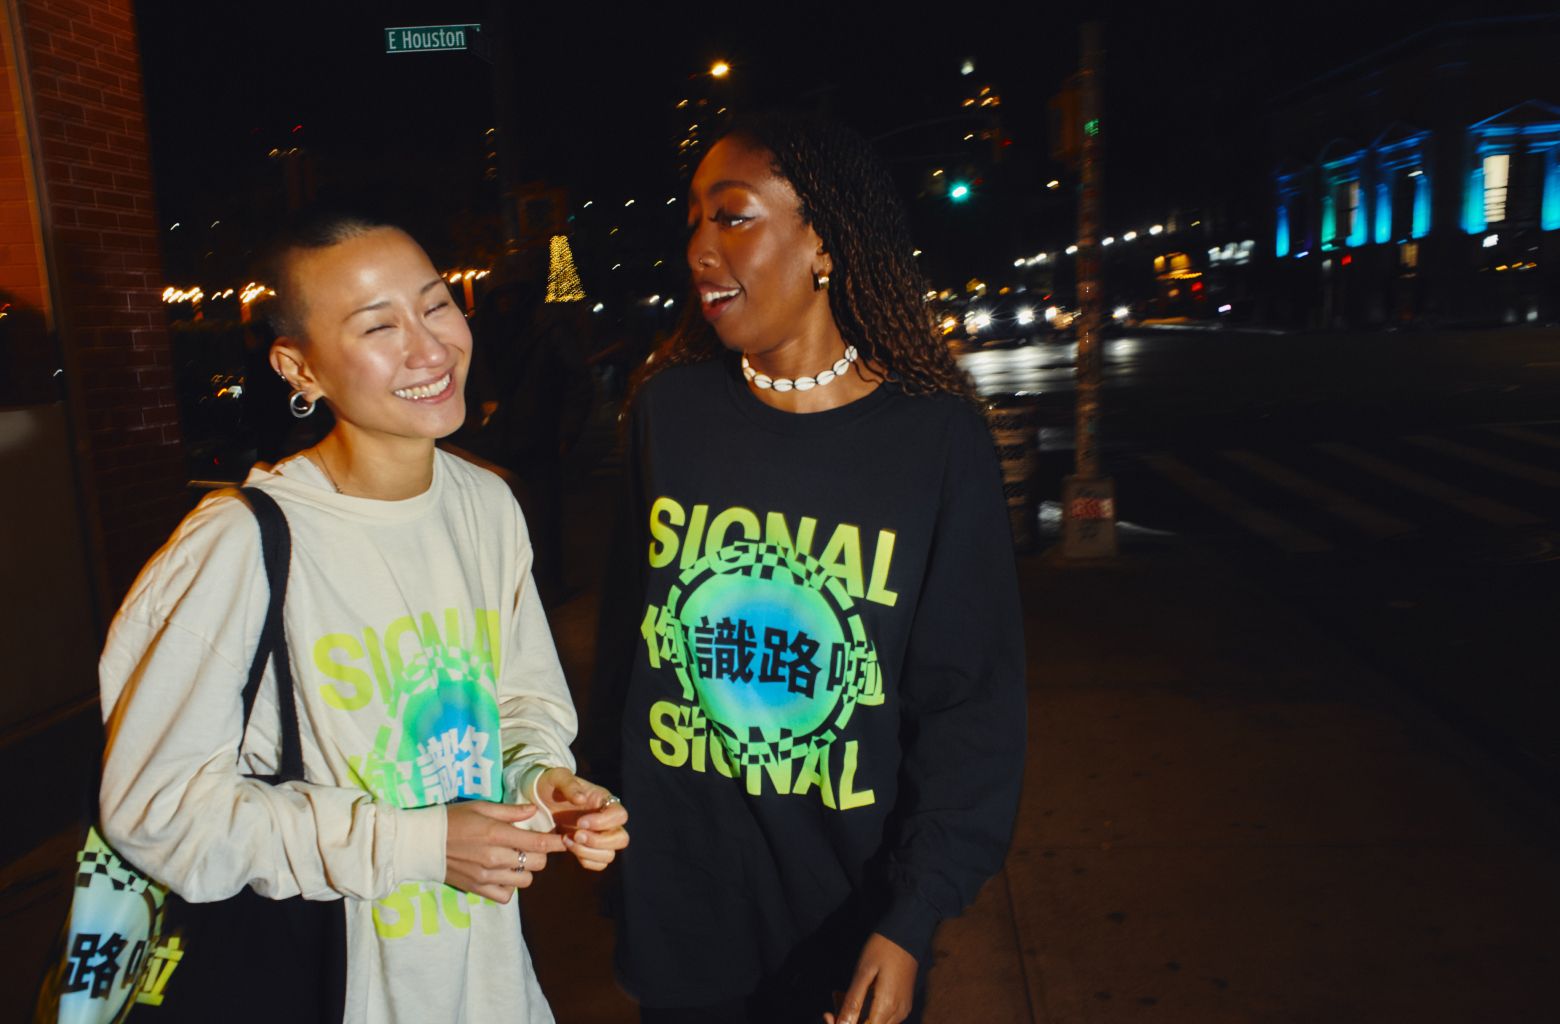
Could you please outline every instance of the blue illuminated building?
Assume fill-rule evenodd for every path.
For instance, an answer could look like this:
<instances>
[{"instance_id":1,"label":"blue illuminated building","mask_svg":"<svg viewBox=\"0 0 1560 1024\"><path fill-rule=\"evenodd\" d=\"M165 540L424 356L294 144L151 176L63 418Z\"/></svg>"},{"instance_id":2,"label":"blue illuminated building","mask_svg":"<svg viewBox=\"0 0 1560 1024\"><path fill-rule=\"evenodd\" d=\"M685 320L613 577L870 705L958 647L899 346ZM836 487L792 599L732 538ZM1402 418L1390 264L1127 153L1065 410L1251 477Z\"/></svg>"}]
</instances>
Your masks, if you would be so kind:
<instances>
[{"instance_id":1,"label":"blue illuminated building","mask_svg":"<svg viewBox=\"0 0 1560 1024\"><path fill-rule=\"evenodd\" d=\"M1560 53L1560 14L1445 22L1320 76L1276 102L1271 114L1274 171L1271 234L1275 289L1272 317L1313 326L1369 325L1397 322L1552 322L1560 319L1560 75L1555 75L1555 54Z\"/></svg>"}]
</instances>

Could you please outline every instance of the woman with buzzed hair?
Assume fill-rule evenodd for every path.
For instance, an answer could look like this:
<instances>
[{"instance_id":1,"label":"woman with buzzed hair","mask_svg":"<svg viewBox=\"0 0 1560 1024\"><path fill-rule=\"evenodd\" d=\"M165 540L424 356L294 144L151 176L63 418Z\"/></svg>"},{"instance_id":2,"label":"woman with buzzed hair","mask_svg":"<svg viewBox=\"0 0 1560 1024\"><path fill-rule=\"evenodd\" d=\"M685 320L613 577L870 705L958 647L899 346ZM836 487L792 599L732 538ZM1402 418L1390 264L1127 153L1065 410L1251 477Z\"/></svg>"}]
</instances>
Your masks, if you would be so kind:
<instances>
[{"instance_id":1,"label":"woman with buzzed hair","mask_svg":"<svg viewBox=\"0 0 1560 1024\"><path fill-rule=\"evenodd\" d=\"M523 517L502 480L434 447L462 423L472 336L444 281L414 239L387 223L340 216L311 220L292 232L278 250L271 367L288 383L292 414L305 418L323 401L334 414L334 427L318 445L268 468L256 467L245 482L283 512L292 540L283 622L302 759L302 780L269 783L283 757L275 661L266 671L246 726L242 693L262 632L269 597L256 520L234 492L218 492L202 501L140 574L115 619L100 665L108 738L101 792L102 832L125 858L190 902L226 900L248 888L264 897L341 901L345 954L343 975L300 997L303 979L319 975L317 935L268 953L301 958L285 976L253 978L222 1004L222 1021L552 1021L530 965L514 897L555 854L569 852L587 869L602 870L627 842L625 810L611 793L574 775L570 747L577 720L531 577L532 552ZM180 1020L179 975L173 974L160 1015Z\"/></svg>"}]
</instances>

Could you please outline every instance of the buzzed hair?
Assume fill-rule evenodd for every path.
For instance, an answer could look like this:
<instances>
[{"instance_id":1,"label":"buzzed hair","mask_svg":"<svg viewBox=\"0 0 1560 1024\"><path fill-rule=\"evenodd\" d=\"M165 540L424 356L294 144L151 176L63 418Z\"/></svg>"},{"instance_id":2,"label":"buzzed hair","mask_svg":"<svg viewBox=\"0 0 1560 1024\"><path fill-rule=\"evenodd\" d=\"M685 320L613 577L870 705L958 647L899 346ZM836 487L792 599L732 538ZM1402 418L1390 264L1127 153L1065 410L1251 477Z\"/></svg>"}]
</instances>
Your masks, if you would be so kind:
<instances>
[{"instance_id":1,"label":"buzzed hair","mask_svg":"<svg viewBox=\"0 0 1560 1024\"><path fill-rule=\"evenodd\" d=\"M332 210L307 212L295 219L273 240L259 264L258 277L277 293L266 298L257 312L263 317L273 337L288 337L304 342L303 323L305 314L298 286L291 273L292 265L300 251L314 251L328 248L380 229L404 230L394 223L364 214Z\"/></svg>"}]
</instances>

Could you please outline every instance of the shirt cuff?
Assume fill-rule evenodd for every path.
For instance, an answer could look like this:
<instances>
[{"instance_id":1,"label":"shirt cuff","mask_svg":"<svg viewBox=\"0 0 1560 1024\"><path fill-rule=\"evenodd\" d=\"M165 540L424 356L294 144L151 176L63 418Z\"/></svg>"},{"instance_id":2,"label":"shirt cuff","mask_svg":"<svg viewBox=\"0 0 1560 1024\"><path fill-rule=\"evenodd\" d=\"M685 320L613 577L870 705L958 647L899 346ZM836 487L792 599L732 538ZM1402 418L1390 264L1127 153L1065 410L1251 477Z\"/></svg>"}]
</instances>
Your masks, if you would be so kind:
<instances>
[{"instance_id":1,"label":"shirt cuff","mask_svg":"<svg viewBox=\"0 0 1560 1024\"><path fill-rule=\"evenodd\" d=\"M913 955L924 970L930 963L932 938L941 918L934 908L917 894L905 890L895 894L885 914L879 920L874 930Z\"/></svg>"},{"instance_id":2,"label":"shirt cuff","mask_svg":"<svg viewBox=\"0 0 1560 1024\"><path fill-rule=\"evenodd\" d=\"M392 881L391 888L403 881L411 880L443 882L446 874L446 853L447 823L446 810L443 804L411 810L397 809L394 814L395 822L392 862L396 876ZM380 807L381 814L389 808Z\"/></svg>"},{"instance_id":3,"label":"shirt cuff","mask_svg":"<svg viewBox=\"0 0 1560 1024\"><path fill-rule=\"evenodd\" d=\"M518 827L539 832L548 832L554 829L555 823L551 813L539 798L537 791L541 776L553 767L566 767L542 763L536 763L527 767L520 773L511 793L516 803L528 803L537 807L537 813L525 822L519 823Z\"/></svg>"}]
</instances>

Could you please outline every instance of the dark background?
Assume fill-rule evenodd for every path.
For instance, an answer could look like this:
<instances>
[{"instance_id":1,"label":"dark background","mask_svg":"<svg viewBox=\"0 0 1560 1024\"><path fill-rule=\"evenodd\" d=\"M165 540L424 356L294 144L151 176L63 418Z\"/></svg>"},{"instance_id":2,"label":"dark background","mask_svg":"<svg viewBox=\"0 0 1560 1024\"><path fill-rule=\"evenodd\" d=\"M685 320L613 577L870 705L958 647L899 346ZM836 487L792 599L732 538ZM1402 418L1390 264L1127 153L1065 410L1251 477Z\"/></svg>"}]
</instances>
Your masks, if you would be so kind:
<instances>
[{"instance_id":1,"label":"dark background","mask_svg":"<svg viewBox=\"0 0 1560 1024\"><path fill-rule=\"evenodd\" d=\"M1047 101L1077 64L1079 20L1088 15L1106 25L1106 232L1164 219L1169 210L1224 204L1234 222L1258 215L1269 188L1264 111L1281 93L1443 19L1545 10L1546 4L1407 4L1047 5L800 5L762 9L513 5L511 10L521 178L567 187L574 211L588 198L619 209L628 197L642 200L622 220L623 234L675 254L681 189L673 158L681 124L674 105L718 58L734 66L722 88L737 108L777 103L825 107L872 137L954 111L972 81L994 85L1002 96L1002 132L1013 140L1000 167L990 166L983 149L971 158L983 185L969 204L916 201L917 182L942 151L959 149L963 125L894 134L879 146L903 185L931 277L953 279L1022 252L1071 241L1072 192L1043 193L1044 181L1063 174L1047 155ZM137 5L167 271L172 282L232 283L283 204L272 149L302 146L312 154L319 193L374 202L410 225L441 263L471 263L496 236L497 188L484 180L484 130L494 124L491 66L470 53L386 55L382 30L389 26L486 21L486 4L383 3L309 4L288 0L256 6L162 2ZM962 81L957 70L966 57L976 61L976 75Z\"/></svg>"}]
</instances>

